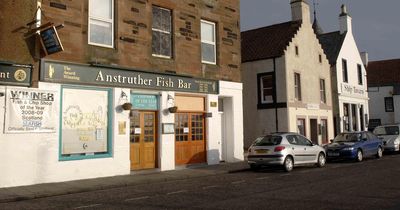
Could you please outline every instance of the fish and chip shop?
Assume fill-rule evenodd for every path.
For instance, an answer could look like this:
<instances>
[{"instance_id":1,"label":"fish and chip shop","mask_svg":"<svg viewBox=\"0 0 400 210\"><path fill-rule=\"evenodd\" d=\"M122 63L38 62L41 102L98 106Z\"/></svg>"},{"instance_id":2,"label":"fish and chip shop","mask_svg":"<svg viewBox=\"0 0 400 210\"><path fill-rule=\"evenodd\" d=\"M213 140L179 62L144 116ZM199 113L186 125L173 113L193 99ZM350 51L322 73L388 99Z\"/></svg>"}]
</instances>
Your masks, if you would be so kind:
<instances>
[{"instance_id":1,"label":"fish and chip shop","mask_svg":"<svg viewBox=\"0 0 400 210\"><path fill-rule=\"evenodd\" d=\"M88 65L47 60L42 60L40 66L40 80L37 88L31 88L31 69L27 66L1 66L0 76L0 117L1 129L0 136L1 160L0 187L8 187L131 174L135 175L138 171L145 170L165 171L174 170L177 166L195 164L218 164L222 161L231 162L243 160L243 140L242 83L202 79L169 74L163 74L124 68L116 66Z\"/></svg>"}]
</instances>

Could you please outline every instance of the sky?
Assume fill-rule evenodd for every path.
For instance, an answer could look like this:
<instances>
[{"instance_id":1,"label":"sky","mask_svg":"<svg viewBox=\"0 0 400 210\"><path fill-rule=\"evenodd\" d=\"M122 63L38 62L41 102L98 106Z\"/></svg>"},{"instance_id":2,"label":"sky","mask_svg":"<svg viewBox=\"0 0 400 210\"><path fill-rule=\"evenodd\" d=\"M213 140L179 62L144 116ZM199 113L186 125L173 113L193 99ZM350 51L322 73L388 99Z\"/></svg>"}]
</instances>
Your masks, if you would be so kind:
<instances>
[{"instance_id":1,"label":"sky","mask_svg":"<svg viewBox=\"0 0 400 210\"><path fill-rule=\"evenodd\" d=\"M321 27L325 33L339 30L339 22L338 17L341 11L340 6L345 3L349 14L352 18L353 34L356 40L360 52L364 51L368 52L370 61L400 58L400 0L314 0L318 3L317 8L317 18ZM240 0L241 8L241 31L247 30L289 21L291 21L290 0ZM312 0L310 0L310 11L313 12Z\"/></svg>"}]
</instances>

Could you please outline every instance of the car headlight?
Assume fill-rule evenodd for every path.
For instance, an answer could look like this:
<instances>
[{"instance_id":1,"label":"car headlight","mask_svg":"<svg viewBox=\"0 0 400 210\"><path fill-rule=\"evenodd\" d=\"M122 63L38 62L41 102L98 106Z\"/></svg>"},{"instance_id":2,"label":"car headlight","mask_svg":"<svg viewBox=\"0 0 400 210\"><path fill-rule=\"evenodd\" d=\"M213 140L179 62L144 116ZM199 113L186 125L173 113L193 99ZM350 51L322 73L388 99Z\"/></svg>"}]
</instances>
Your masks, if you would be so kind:
<instances>
[{"instance_id":1,"label":"car headlight","mask_svg":"<svg viewBox=\"0 0 400 210\"><path fill-rule=\"evenodd\" d=\"M352 147L346 147L348 148L344 148L341 150L349 151L353 151L355 149Z\"/></svg>"}]
</instances>

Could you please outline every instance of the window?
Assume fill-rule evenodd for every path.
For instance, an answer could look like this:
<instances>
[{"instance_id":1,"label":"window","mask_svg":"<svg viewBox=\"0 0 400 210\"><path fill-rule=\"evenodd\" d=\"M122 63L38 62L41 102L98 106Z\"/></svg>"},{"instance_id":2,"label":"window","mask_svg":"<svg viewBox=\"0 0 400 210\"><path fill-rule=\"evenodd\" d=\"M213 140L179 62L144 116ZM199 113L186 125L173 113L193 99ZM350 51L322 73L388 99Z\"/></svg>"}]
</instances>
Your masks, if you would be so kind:
<instances>
[{"instance_id":1,"label":"window","mask_svg":"<svg viewBox=\"0 0 400 210\"><path fill-rule=\"evenodd\" d=\"M113 117L112 114L113 106L111 102L113 98L113 90L110 88L95 88L87 87L83 88L66 86L62 86L61 91L62 100L60 122L60 133L59 158L61 161L68 160L76 160L96 158L112 157L112 142L113 130L112 121ZM87 103L87 101L92 101L92 103ZM83 101L82 98L88 99Z\"/></svg>"},{"instance_id":2,"label":"window","mask_svg":"<svg viewBox=\"0 0 400 210\"><path fill-rule=\"evenodd\" d=\"M94 45L106 47L110 47L110 48L114 47L114 36L113 38L114 32L114 0L89 0L89 24L88 31L89 31L88 40L89 44Z\"/></svg>"},{"instance_id":3,"label":"window","mask_svg":"<svg viewBox=\"0 0 400 210\"><path fill-rule=\"evenodd\" d=\"M302 135L305 136L305 119L297 119L297 132Z\"/></svg>"},{"instance_id":4,"label":"window","mask_svg":"<svg viewBox=\"0 0 400 210\"><path fill-rule=\"evenodd\" d=\"M295 53L298 57L299 53L299 49L298 46L295 46Z\"/></svg>"},{"instance_id":5,"label":"window","mask_svg":"<svg viewBox=\"0 0 400 210\"><path fill-rule=\"evenodd\" d=\"M344 59L342 59L342 72L343 82L346 82L347 84L348 80L348 74L347 65L347 61Z\"/></svg>"},{"instance_id":6,"label":"window","mask_svg":"<svg viewBox=\"0 0 400 210\"><path fill-rule=\"evenodd\" d=\"M394 112L394 108L393 97L386 97L384 98L385 106L385 111L388 112Z\"/></svg>"},{"instance_id":7,"label":"window","mask_svg":"<svg viewBox=\"0 0 400 210\"><path fill-rule=\"evenodd\" d=\"M274 102L273 95L273 75L271 74L269 75L261 76L260 79L260 89L261 103L265 104L266 103L272 103Z\"/></svg>"},{"instance_id":8,"label":"window","mask_svg":"<svg viewBox=\"0 0 400 210\"><path fill-rule=\"evenodd\" d=\"M294 83L295 93L295 100L300 101L301 101L301 80L300 75L299 73L295 73L294 75L295 85Z\"/></svg>"},{"instance_id":9,"label":"window","mask_svg":"<svg viewBox=\"0 0 400 210\"><path fill-rule=\"evenodd\" d=\"M320 79L320 97L321 103L326 103L326 94L325 85L325 81L324 79Z\"/></svg>"},{"instance_id":10,"label":"window","mask_svg":"<svg viewBox=\"0 0 400 210\"><path fill-rule=\"evenodd\" d=\"M322 63L322 56L323 55L319 54L319 63Z\"/></svg>"},{"instance_id":11,"label":"window","mask_svg":"<svg viewBox=\"0 0 400 210\"><path fill-rule=\"evenodd\" d=\"M171 14L171 10L155 6L153 6L152 9L153 20L152 25L152 55L158 57L171 58L172 56L172 36L171 32L172 28Z\"/></svg>"},{"instance_id":12,"label":"window","mask_svg":"<svg viewBox=\"0 0 400 210\"><path fill-rule=\"evenodd\" d=\"M362 67L359 63L357 66L358 72L358 83L359 85L363 85L363 80Z\"/></svg>"},{"instance_id":13,"label":"window","mask_svg":"<svg viewBox=\"0 0 400 210\"><path fill-rule=\"evenodd\" d=\"M203 20L201 20L201 42L202 58L202 62L205 63L212 64L216 64L216 44L215 27L215 23Z\"/></svg>"}]
</instances>

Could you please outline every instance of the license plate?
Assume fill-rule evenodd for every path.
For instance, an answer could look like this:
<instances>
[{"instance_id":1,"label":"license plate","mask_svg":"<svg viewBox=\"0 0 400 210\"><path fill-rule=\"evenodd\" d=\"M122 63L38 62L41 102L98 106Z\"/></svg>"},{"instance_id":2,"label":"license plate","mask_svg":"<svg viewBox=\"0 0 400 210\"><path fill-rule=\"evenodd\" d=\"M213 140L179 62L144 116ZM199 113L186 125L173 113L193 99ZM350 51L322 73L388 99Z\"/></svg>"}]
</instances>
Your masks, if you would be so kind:
<instances>
[{"instance_id":1,"label":"license plate","mask_svg":"<svg viewBox=\"0 0 400 210\"><path fill-rule=\"evenodd\" d=\"M328 152L328 156L339 156L339 153L335 152Z\"/></svg>"},{"instance_id":2,"label":"license plate","mask_svg":"<svg viewBox=\"0 0 400 210\"><path fill-rule=\"evenodd\" d=\"M267 149L263 149L259 150L256 150L256 153L259 154L268 154L269 152L269 150Z\"/></svg>"}]
</instances>

